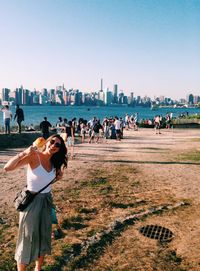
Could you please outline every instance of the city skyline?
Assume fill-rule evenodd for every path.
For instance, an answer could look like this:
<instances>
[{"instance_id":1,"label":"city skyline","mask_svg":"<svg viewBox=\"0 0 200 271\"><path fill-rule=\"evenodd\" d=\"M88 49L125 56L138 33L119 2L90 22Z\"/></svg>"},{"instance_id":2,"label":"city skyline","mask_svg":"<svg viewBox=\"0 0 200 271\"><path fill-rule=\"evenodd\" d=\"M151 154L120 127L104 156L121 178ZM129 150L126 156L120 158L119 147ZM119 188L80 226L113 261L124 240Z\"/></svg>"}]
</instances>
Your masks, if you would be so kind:
<instances>
[{"instance_id":1,"label":"city skyline","mask_svg":"<svg viewBox=\"0 0 200 271\"><path fill-rule=\"evenodd\" d=\"M123 92L119 91L118 85L114 83L113 91L109 90L110 89L103 90L103 79L101 79L101 85L100 90L91 92L84 93L77 89L66 89L64 85L49 89L44 88L40 90L36 90L36 89L32 91L27 89L22 86L13 90L7 88L3 88L0 92L0 104L4 106L5 104L12 105L48 105L92 105L96 106L109 105L128 105L133 107L136 106L152 107L160 105L175 105L184 106L188 105L193 106L200 106L200 96L191 93L185 98L179 98L178 100L174 100L170 97L161 96L152 98L144 95L145 97L134 95L133 91L130 95L125 95Z\"/></svg>"},{"instance_id":2,"label":"city skyline","mask_svg":"<svg viewBox=\"0 0 200 271\"><path fill-rule=\"evenodd\" d=\"M42 86L41 88L35 88L35 87L31 89L27 88L26 86L22 84L14 87L15 88L11 88L5 87L5 86L0 89L0 91L4 89L9 89L11 93L12 92L16 90L21 88L27 90L31 92L40 92L45 89L49 91L52 90L56 90L62 88L68 91L74 90L75 91L77 90L85 94L90 94L101 91L105 92L108 91L114 92L115 86L117 86L118 92L118 93L122 93L127 96L134 95L134 97L140 96L143 97L147 96L148 97L152 99L158 98L159 97L163 97L170 98L174 100L177 100L184 99L191 94L195 96L200 96L200 91L196 92L198 93L191 91L193 90L188 91L185 96L178 96L178 94L176 98L173 98L173 96L167 95L168 96L160 94L151 96L151 95L146 94L142 95L141 94L140 92L128 91L119 87L121 86L115 83L112 83L111 87L105 86L104 85L104 81L102 77L100 80L99 78L99 87L98 85L97 89L85 90L85 91L80 88L74 88L73 86L70 88L66 88L66 87L64 83L52 86L51 85L48 89L46 86Z\"/></svg>"},{"instance_id":3,"label":"city skyline","mask_svg":"<svg viewBox=\"0 0 200 271\"><path fill-rule=\"evenodd\" d=\"M57 1L46 0L40 1L25 1L10 0L1 2L0 17L0 32L2 39L0 46L1 53L0 72L0 88L6 88L13 89L22 85L26 88L31 90L35 88L39 90L45 87L49 89L64 83L66 88L79 89L83 92L91 92L100 88L100 79L104 78L104 87L113 90L113 85L117 83L119 87L127 95L133 92L137 95L153 97L161 95L175 99L188 96L189 92L199 96L200 90L200 80L199 75L200 61L200 31L199 27L200 21L200 1L190 0L174 1L142 0L128 1L95 0Z\"/></svg>"}]
</instances>

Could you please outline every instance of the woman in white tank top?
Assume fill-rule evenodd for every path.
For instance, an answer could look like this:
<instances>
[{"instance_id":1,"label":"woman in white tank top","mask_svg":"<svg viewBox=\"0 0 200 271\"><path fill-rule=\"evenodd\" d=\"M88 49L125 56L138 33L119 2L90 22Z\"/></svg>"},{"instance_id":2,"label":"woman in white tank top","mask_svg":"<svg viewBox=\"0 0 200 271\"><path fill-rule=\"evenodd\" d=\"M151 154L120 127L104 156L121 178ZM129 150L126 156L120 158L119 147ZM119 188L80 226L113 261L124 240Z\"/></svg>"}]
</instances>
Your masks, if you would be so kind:
<instances>
[{"instance_id":1,"label":"woman in white tank top","mask_svg":"<svg viewBox=\"0 0 200 271\"><path fill-rule=\"evenodd\" d=\"M35 271L40 271L44 260L44 256L51 253L51 230L52 226L51 217L52 200L50 190L51 192L51 186L49 186L40 193L36 195L33 201L24 211L20 213L19 230L15 256L18 271L25 271L27 265L33 261L36 261ZM63 170L67 165L67 150L64 142L60 135L55 134L47 139L44 152L38 151L32 146L10 159L4 167L5 171L11 171L27 164L27 189L34 193L38 191L53 180L55 178L57 180L61 178L63 174Z\"/></svg>"}]
</instances>

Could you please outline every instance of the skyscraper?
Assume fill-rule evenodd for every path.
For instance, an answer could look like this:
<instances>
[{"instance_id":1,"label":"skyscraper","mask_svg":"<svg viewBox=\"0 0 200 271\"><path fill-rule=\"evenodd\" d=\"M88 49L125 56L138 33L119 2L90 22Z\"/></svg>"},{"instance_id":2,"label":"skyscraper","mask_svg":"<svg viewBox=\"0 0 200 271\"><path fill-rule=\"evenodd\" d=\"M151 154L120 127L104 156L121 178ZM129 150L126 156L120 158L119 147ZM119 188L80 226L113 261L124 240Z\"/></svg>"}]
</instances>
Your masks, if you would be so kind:
<instances>
[{"instance_id":1,"label":"skyscraper","mask_svg":"<svg viewBox=\"0 0 200 271\"><path fill-rule=\"evenodd\" d=\"M103 79L101 79L101 86L100 90L103 91Z\"/></svg>"},{"instance_id":2,"label":"skyscraper","mask_svg":"<svg viewBox=\"0 0 200 271\"><path fill-rule=\"evenodd\" d=\"M24 105L28 105L29 103L29 92L31 92L27 89L23 89L22 92L22 104Z\"/></svg>"},{"instance_id":3,"label":"skyscraper","mask_svg":"<svg viewBox=\"0 0 200 271\"><path fill-rule=\"evenodd\" d=\"M22 103L23 97L23 88L16 88L15 91L15 103L19 105L23 104Z\"/></svg>"},{"instance_id":4,"label":"skyscraper","mask_svg":"<svg viewBox=\"0 0 200 271\"><path fill-rule=\"evenodd\" d=\"M105 103L106 105L110 105L112 103L113 99L113 95L111 91L110 92L108 87L105 92Z\"/></svg>"},{"instance_id":5,"label":"skyscraper","mask_svg":"<svg viewBox=\"0 0 200 271\"><path fill-rule=\"evenodd\" d=\"M10 89L6 88L4 88L2 89L1 98L2 102L8 102L9 101L9 97Z\"/></svg>"},{"instance_id":6,"label":"skyscraper","mask_svg":"<svg viewBox=\"0 0 200 271\"><path fill-rule=\"evenodd\" d=\"M187 101L189 104L193 104L194 102L194 95L193 94L189 94L187 97Z\"/></svg>"},{"instance_id":7,"label":"skyscraper","mask_svg":"<svg viewBox=\"0 0 200 271\"><path fill-rule=\"evenodd\" d=\"M118 86L116 83L114 86L113 93L114 91L113 99L113 103L118 103Z\"/></svg>"},{"instance_id":8,"label":"skyscraper","mask_svg":"<svg viewBox=\"0 0 200 271\"><path fill-rule=\"evenodd\" d=\"M104 103L104 95L105 97L103 90L101 91L99 91L98 95L98 99L103 102L101 103Z\"/></svg>"}]
</instances>

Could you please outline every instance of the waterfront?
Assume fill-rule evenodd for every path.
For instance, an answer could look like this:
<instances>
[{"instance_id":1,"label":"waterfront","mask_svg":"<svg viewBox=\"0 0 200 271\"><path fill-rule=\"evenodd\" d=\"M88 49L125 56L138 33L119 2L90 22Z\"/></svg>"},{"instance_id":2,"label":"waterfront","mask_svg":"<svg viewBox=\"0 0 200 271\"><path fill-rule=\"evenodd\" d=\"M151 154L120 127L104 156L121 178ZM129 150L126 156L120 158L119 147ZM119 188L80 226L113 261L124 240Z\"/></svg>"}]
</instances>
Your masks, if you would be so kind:
<instances>
[{"instance_id":1,"label":"waterfront","mask_svg":"<svg viewBox=\"0 0 200 271\"><path fill-rule=\"evenodd\" d=\"M46 116L50 122L54 125L57 121L59 117L67 118L69 120L75 117L78 119L81 118L88 120L95 116L103 120L104 117L117 116L125 118L124 117L127 112L129 115L133 114L138 113L139 120L144 119L152 119L156 114L164 116L168 113L173 113L173 117L177 117L181 114L188 112L188 114L200 114L200 108L159 108L155 110L151 110L150 108L138 107L116 106L105 106L99 107L93 106L87 107L89 106L20 106L24 110L25 116L25 121L22 123L25 125L31 125L29 124L38 125L42 121L44 116ZM14 116L15 111L15 107L11 106L10 108ZM3 124L2 119L2 112L0 112L1 124ZM15 125L17 123L14 121L12 121L11 125Z\"/></svg>"}]
</instances>

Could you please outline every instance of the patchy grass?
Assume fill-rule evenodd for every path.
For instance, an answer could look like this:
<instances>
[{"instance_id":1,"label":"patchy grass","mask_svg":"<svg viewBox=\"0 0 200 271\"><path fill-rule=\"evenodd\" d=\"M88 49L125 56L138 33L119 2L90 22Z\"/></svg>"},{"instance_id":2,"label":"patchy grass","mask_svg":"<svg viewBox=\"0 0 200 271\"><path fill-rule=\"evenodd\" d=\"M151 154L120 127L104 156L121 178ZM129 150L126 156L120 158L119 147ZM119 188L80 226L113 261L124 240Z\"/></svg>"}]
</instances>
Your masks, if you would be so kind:
<instances>
[{"instance_id":1,"label":"patchy grass","mask_svg":"<svg viewBox=\"0 0 200 271\"><path fill-rule=\"evenodd\" d=\"M108 185L100 189L100 193L103 195L108 195L113 191L113 187L110 185Z\"/></svg>"},{"instance_id":2,"label":"patchy grass","mask_svg":"<svg viewBox=\"0 0 200 271\"><path fill-rule=\"evenodd\" d=\"M200 151L196 150L192 150L194 151L191 151L187 153L181 154L179 159L185 161L189 161L200 162Z\"/></svg>"},{"instance_id":3,"label":"patchy grass","mask_svg":"<svg viewBox=\"0 0 200 271\"><path fill-rule=\"evenodd\" d=\"M84 208L81 208L77 211L80 213L89 214L93 213L96 214L97 212L97 208L93 208L91 209L83 207Z\"/></svg>"},{"instance_id":4,"label":"patchy grass","mask_svg":"<svg viewBox=\"0 0 200 271\"><path fill-rule=\"evenodd\" d=\"M111 169L106 167L99 168L89 171L86 169L82 169L82 180L79 180L79 176L73 175L73 181L69 186L67 182L63 182L65 186L55 186L54 201L59 210L57 213L63 234L61 239L53 241L53 252L52 257L47 259L46 270L54 270L59 263L62 262L62 258L63 252L66 248L62 246L66 243L67 249L74 245L74 239L81 241L83 239L93 235L93 234L102 230L107 224L113 220L109 213L110 207L113 201L112 199L116 197L119 199L120 203L128 206L127 198L125 203L123 196L125 193L127 197L135 191L131 185L137 171L133 167L120 165ZM16 232L16 227L11 226L10 228L5 225L1 225L1 230L0 239L2 243L7 244L3 247L0 262L0 267L3 266L3 270L7 271L15 270L16 266L14 259L9 255L14 255L15 242L14 238L8 241L8 236L11 236L10 230L14 235ZM134 203L130 203L130 207L134 208ZM16 226L18 217L16 218L15 223Z\"/></svg>"},{"instance_id":5,"label":"patchy grass","mask_svg":"<svg viewBox=\"0 0 200 271\"><path fill-rule=\"evenodd\" d=\"M183 259L179 256L178 256L176 251L174 250L170 250L167 246L163 246L158 249L157 256L155 262L158 270L169 271L167 270L174 271L185 271L189 270L184 267L184 262L182 265Z\"/></svg>"},{"instance_id":6,"label":"patchy grass","mask_svg":"<svg viewBox=\"0 0 200 271\"><path fill-rule=\"evenodd\" d=\"M91 185L92 187L96 187L107 184L107 180L104 176L104 178L100 178L94 179L88 184Z\"/></svg>"},{"instance_id":7,"label":"patchy grass","mask_svg":"<svg viewBox=\"0 0 200 271\"><path fill-rule=\"evenodd\" d=\"M196 142L200 142L200 138L195 138L191 139L191 141Z\"/></svg>"},{"instance_id":8,"label":"patchy grass","mask_svg":"<svg viewBox=\"0 0 200 271\"><path fill-rule=\"evenodd\" d=\"M29 146L32 144L35 139L41 136L41 133L39 132L33 132L27 133L23 132L22 134L15 133L11 133L9 136L4 134L0 134L0 150L8 148L17 148Z\"/></svg>"},{"instance_id":9,"label":"patchy grass","mask_svg":"<svg viewBox=\"0 0 200 271\"><path fill-rule=\"evenodd\" d=\"M15 247L16 227L13 225L16 223L12 223L12 225L9 221L8 223L1 225L0 226L0 270L5 271L12 271L16 270L16 264L14 260L13 261ZM4 214L4 216L6 215L8 214ZM13 257L10 256L13 255Z\"/></svg>"},{"instance_id":10,"label":"patchy grass","mask_svg":"<svg viewBox=\"0 0 200 271\"><path fill-rule=\"evenodd\" d=\"M136 213L140 210L145 210L157 204L157 198L155 203L149 201L149 195L146 199L144 196L134 197L138 192L142 193L147 191L148 187L144 178L136 167L129 165L118 165L116 166L104 165L99 169L94 169L90 171L86 168L79 168L79 174L71 174L71 182L68 182L68 172L61 184L55 184L54 202L59 210L57 213L60 227L63 233L62 238L53 241L52 251L52 255L47 258L43 270L47 271L68 270L96 271L107 270L117 270L116 264L105 267L101 265L101 257L105 257L107 262L109 258L106 251L114 248L123 232L123 227L130 228L134 226L130 224L123 226L118 224L117 234L113 235L109 233L104 235L100 243L89 248L86 254L80 255L81 248L80 244L84 242L87 238L91 238L106 228L111 223L120 216ZM0 258L0 270L7 271L16 270L16 264L13 258L15 246L15 240L17 219L8 227L1 225L0 232L0 242L6 245L1 247ZM120 248L120 255L116 255L116 250L110 254L113 259L119 260L121 266L125 266L124 270L131 270L126 267L126 258L123 254L127 252L127 247L121 247L119 243L117 248ZM176 260L174 255L170 253L168 261L180 265ZM65 267L65 262L73 256L75 258L69 265ZM132 266L136 266L134 257L130 262ZM126 246L133 246L128 239ZM33 270L33 264L27 269L28 270ZM12 213L7 212L6 215L11 217ZM167 198L163 198L164 203ZM172 270L170 265L168 270ZM166 255L161 256L164 259ZM80 171L81 173L81 181L80 178ZM64 269L59 268L63 266ZM167 267L167 261L165 263Z\"/></svg>"},{"instance_id":11,"label":"patchy grass","mask_svg":"<svg viewBox=\"0 0 200 271\"><path fill-rule=\"evenodd\" d=\"M82 217L78 215L78 216L73 217L65 219L63 221L61 225L62 228L66 230L67 229L71 229L71 228L75 230L84 229L82 228L88 227L84 224L83 223L83 219Z\"/></svg>"},{"instance_id":12,"label":"patchy grass","mask_svg":"<svg viewBox=\"0 0 200 271\"><path fill-rule=\"evenodd\" d=\"M131 203L126 204L124 203L111 202L109 203L112 209L113 208L120 208L124 209L129 208L134 208L143 204L146 204L146 202L142 200L142 201Z\"/></svg>"},{"instance_id":13,"label":"patchy grass","mask_svg":"<svg viewBox=\"0 0 200 271\"><path fill-rule=\"evenodd\" d=\"M181 264L182 260L182 258L178 256L177 255L176 251L170 251L166 256L166 260L172 262L179 264Z\"/></svg>"}]
</instances>

